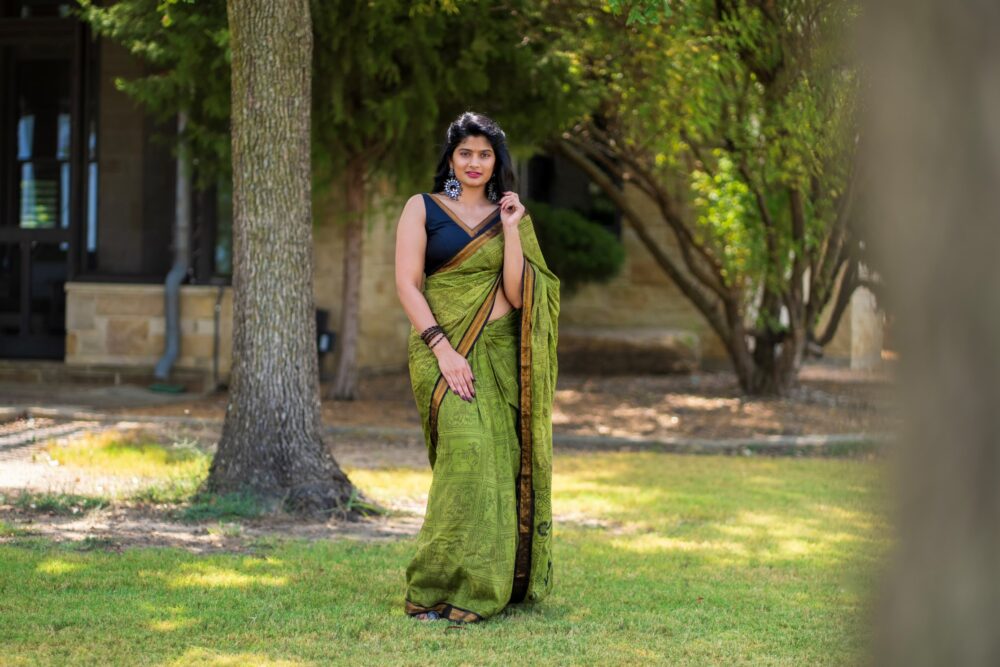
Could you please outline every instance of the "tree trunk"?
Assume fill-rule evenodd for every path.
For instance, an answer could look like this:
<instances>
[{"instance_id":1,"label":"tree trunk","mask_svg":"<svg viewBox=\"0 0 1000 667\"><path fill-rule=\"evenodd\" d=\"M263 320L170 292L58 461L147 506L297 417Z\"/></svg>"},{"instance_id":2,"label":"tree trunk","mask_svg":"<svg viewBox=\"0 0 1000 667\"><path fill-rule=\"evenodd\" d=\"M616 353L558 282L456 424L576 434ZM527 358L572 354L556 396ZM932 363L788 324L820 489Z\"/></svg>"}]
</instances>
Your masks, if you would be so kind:
<instances>
[{"instance_id":1,"label":"tree trunk","mask_svg":"<svg viewBox=\"0 0 1000 667\"><path fill-rule=\"evenodd\" d=\"M234 293L233 363L229 401L221 437L207 482L211 492L250 491L274 507L310 514L325 513L348 506L354 489L322 441L312 278L313 268L310 187L310 89L312 34L308 0L228 0L232 55L232 139L234 219L233 289Z\"/></svg>"},{"instance_id":2,"label":"tree trunk","mask_svg":"<svg viewBox=\"0 0 1000 667\"><path fill-rule=\"evenodd\" d=\"M873 189L866 220L873 232L873 252L879 255L896 320L900 358L898 385L905 417L890 481L898 488L892 516L895 540L888 576L879 576L882 586L877 647L872 665L919 667L935 665L991 666L1000 664L1000 450L1000 238L1000 78L1000 42L996 37L1000 6L995 2L952 3L945 0L891 0L866 5L863 40L869 98L866 104L866 155L880 186Z\"/></svg>"},{"instance_id":3,"label":"tree trunk","mask_svg":"<svg viewBox=\"0 0 1000 667\"><path fill-rule=\"evenodd\" d=\"M355 400L357 396L357 355L360 325L362 266L363 259L365 163L364 158L359 156L352 159L349 163L345 181L345 197L347 216L344 232L344 242L342 307L338 343L337 366L331 394L332 398L339 400Z\"/></svg>"}]
</instances>

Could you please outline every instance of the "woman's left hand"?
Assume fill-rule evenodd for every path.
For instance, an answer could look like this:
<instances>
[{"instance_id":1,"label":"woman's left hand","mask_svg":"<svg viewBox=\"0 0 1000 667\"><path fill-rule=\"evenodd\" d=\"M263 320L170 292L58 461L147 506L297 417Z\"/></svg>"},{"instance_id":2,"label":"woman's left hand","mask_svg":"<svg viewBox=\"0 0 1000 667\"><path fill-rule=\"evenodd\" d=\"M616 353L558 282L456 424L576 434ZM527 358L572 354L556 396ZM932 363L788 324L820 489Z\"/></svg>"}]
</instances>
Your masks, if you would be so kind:
<instances>
[{"instance_id":1,"label":"woman's left hand","mask_svg":"<svg viewBox=\"0 0 1000 667\"><path fill-rule=\"evenodd\" d=\"M499 201L501 216L501 221L505 230L512 228L517 228L525 212L525 208L520 201L517 193L512 191L506 191Z\"/></svg>"}]
</instances>

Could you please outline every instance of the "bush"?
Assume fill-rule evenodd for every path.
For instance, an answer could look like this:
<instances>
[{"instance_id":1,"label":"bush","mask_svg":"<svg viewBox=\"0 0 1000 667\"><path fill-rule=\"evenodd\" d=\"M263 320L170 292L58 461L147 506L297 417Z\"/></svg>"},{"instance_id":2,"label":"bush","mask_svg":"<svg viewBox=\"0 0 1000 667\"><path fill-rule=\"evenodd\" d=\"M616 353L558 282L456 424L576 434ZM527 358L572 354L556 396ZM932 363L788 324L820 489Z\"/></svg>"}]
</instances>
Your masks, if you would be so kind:
<instances>
[{"instance_id":1,"label":"bush","mask_svg":"<svg viewBox=\"0 0 1000 667\"><path fill-rule=\"evenodd\" d=\"M535 224L536 235L547 264L560 280L563 294L572 294L581 286L589 282L606 283L620 272L626 256L621 241L603 227L571 209L553 207L542 202L524 202Z\"/></svg>"}]
</instances>

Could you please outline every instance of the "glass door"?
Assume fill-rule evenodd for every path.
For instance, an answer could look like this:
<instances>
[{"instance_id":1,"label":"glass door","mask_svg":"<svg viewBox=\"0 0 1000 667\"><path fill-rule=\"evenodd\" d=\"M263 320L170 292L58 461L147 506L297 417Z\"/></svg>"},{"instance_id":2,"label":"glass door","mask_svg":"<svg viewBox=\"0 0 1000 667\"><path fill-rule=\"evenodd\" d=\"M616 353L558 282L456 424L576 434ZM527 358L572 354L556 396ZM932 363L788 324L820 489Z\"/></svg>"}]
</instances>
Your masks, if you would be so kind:
<instances>
[{"instance_id":1,"label":"glass door","mask_svg":"<svg viewBox=\"0 0 1000 667\"><path fill-rule=\"evenodd\" d=\"M60 47L50 42L45 44L5 44L0 55L2 73L0 164L0 312L0 357L43 358L63 358L65 330L65 283L69 275L70 250L76 219L73 197L77 187L75 129L74 61L72 43Z\"/></svg>"}]
</instances>

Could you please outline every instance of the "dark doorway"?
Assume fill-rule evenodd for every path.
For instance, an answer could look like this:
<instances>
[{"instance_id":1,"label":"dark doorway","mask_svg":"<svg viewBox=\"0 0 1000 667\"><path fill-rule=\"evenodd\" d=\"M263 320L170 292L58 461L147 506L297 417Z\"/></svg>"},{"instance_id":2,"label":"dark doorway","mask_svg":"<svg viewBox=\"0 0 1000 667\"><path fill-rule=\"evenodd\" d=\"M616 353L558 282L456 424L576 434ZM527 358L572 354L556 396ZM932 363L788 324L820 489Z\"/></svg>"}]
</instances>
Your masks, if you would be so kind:
<instances>
[{"instance_id":1,"label":"dark doorway","mask_svg":"<svg viewBox=\"0 0 1000 667\"><path fill-rule=\"evenodd\" d=\"M54 16L61 2L21 3L23 11L0 21L0 358L63 358L65 350L65 283L72 275L82 199L81 163L82 27L73 19ZM11 3L5 3L5 17L11 16Z\"/></svg>"}]
</instances>

